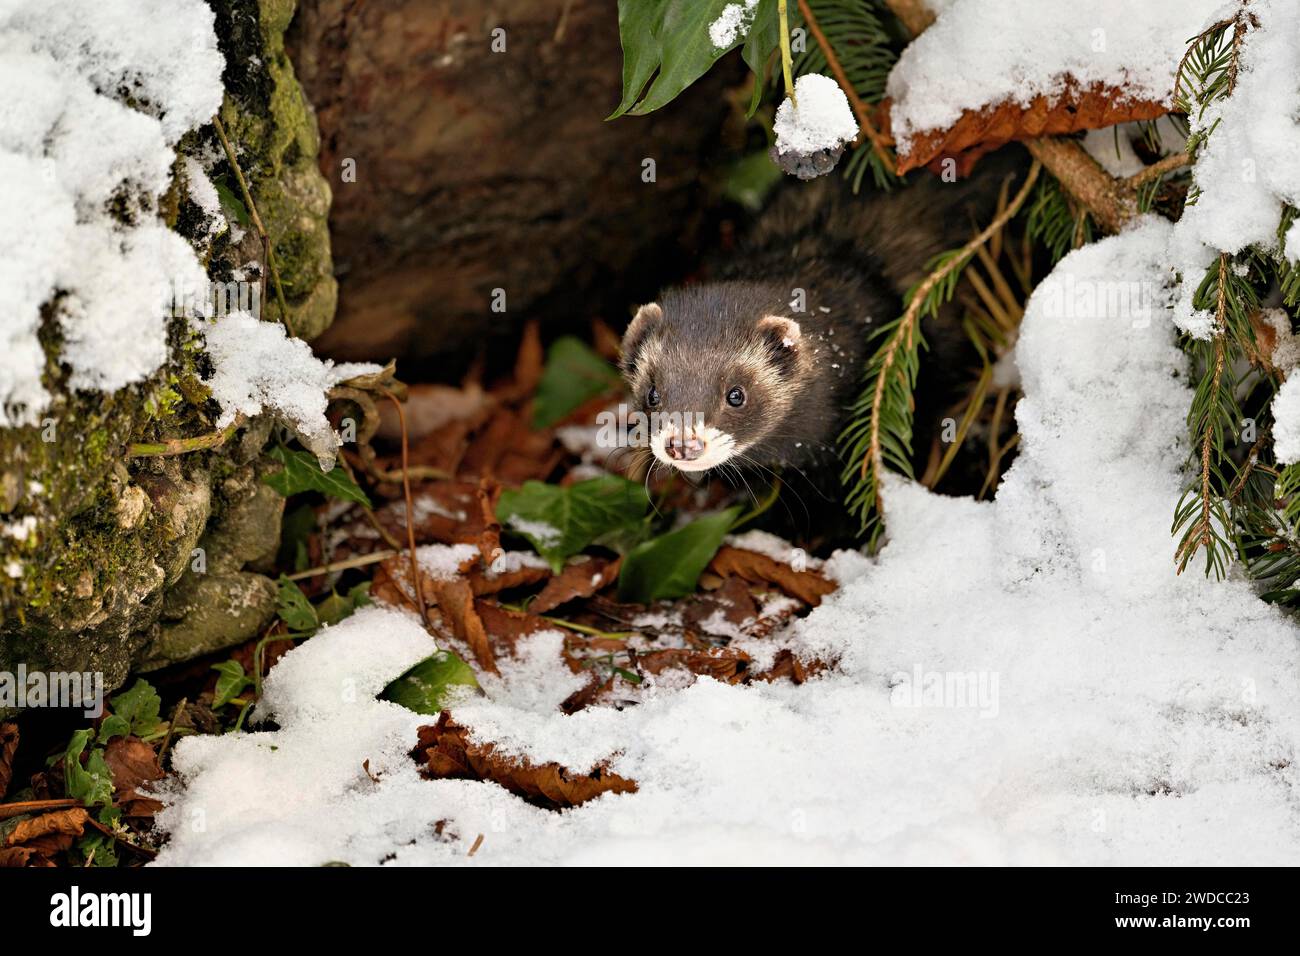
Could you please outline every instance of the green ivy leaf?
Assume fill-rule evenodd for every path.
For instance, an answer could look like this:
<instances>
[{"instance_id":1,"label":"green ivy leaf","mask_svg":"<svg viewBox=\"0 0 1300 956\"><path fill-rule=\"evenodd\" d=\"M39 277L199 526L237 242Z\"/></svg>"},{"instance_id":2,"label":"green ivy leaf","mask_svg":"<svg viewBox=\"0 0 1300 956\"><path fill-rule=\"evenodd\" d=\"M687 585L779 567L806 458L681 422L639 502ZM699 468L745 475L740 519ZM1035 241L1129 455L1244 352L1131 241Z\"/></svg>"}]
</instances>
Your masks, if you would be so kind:
<instances>
[{"instance_id":1,"label":"green ivy leaf","mask_svg":"<svg viewBox=\"0 0 1300 956\"><path fill-rule=\"evenodd\" d=\"M214 693L213 708L217 709L228 704L254 683L252 677L246 675L242 666L238 661L229 660L212 666L219 674Z\"/></svg>"},{"instance_id":2,"label":"green ivy leaf","mask_svg":"<svg viewBox=\"0 0 1300 956\"><path fill-rule=\"evenodd\" d=\"M379 696L383 699L388 700L419 714L437 714L446 707L449 690L455 687L472 687L477 689L479 685L471 667L455 654L449 651L439 651L414 666L389 684Z\"/></svg>"},{"instance_id":3,"label":"green ivy leaf","mask_svg":"<svg viewBox=\"0 0 1300 956\"><path fill-rule=\"evenodd\" d=\"M619 0L619 28L624 57L622 100L609 119L626 114L645 114L666 105L732 49L743 43L743 57L758 78L750 114L756 108L769 58L779 42L777 0L759 0L746 35L741 33L727 49L714 48L708 28L734 0Z\"/></svg>"},{"instance_id":4,"label":"green ivy leaf","mask_svg":"<svg viewBox=\"0 0 1300 956\"><path fill-rule=\"evenodd\" d=\"M114 737L120 736L124 737L130 735L130 724L128 720L114 714L110 714L101 722L97 739L97 743L106 743Z\"/></svg>"},{"instance_id":5,"label":"green ivy leaf","mask_svg":"<svg viewBox=\"0 0 1300 956\"><path fill-rule=\"evenodd\" d=\"M675 599L691 593L695 590L699 577L742 511L741 507L733 507L717 514L698 519L672 532L642 543L627 554L620 569L618 592L620 600L645 604L661 599Z\"/></svg>"},{"instance_id":6,"label":"green ivy leaf","mask_svg":"<svg viewBox=\"0 0 1300 956\"><path fill-rule=\"evenodd\" d=\"M212 182L217 191L220 203L224 210L233 216L242 225L247 227L250 223L250 218L247 209L242 201L230 187L221 178Z\"/></svg>"},{"instance_id":7,"label":"green ivy leaf","mask_svg":"<svg viewBox=\"0 0 1300 956\"><path fill-rule=\"evenodd\" d=\"M265 482L285 497L307 491L316 491L338 499L353 501L369 508L370 500L340 465L329 472L322 471L314 455L304 450L291 450L279 445L268 453L269 457L283 465L282 469L266 477Z\"/></svg>"},{"instance_id":8,"label":"green ivy leaf","mask_svg":"<svg viewBox=\"0 0 1300 956\"><path fill-rule=\"evenodd\" d=\"M545 366L539 383L534 405L533 428L545 428L561 420L589 400L618 386L621 378L617 370L584 342L572 335L559 338L549 347Z\"/></svg>"},{"instance_id":9,"label":"green ivy leaf","mask_svg":"<svg viewBox=\"0 0 1300 956\"><path fill-rule=\"evenodd\" d=\"M578 553L591 544L603 544L617 549L638 539L643 534L649 501L643 485L616 476L608 475L562 487L529 480L520 489L503 491L498 504L497 516L503 527L526 538L557 574L562 569L566 558Z\"/></svg>"},{"instance_id":10,"label":"green ivy leaf","mask_svg":"<svg viewBox=\"0 0 1300 956\"><path fill-rule=\"evenodd\" d=\"M322 624L333 625L348 617L358 609L372 603L368 593L370 582L364 582L353 587L345 596L333 592L316 605L315 609L317 617Z\"/></svg>"},{"instance_id":11,"label":"green ivy leaf","mask_svg":"<svg viewBox=\"0 0 1300 956\"><path fill-rule=\"evenodd\" d=\"M152 733L158 729L160 721L161 698L147 681L138 678L131 688L111 698L110 707L112 715L126 723L128 730L120 735L132 734L142 737ZM118 735L119 724L113 720L109 736ZM108 739L103 733L103 727L109 725L110 717L101 727L101 742Z\"/></svg>"},{"instance_id":12,"label":"green ivy leaf","mask_svg":"<svg viewBox=\"0 0 1300 956\"><path fill-rule=\"evenodd\" d=\"M73 734L64 755L65 790L68 796L81 801L85 805L110 805L112 801L112 781L111 774L104 760L103 748L93 747L87 757L85 767L81 762L81 756L92 739L93 731L89 729L82 729Z\"/></svg>"},{"instance_id":13,"label":"green ivy leaf","mask_svg":"<svg viewBox=\"0 0 1300 956\"><path fill-rule=\"evenodd\" d=\"M312 633L319 628L320 622L315 609L297 584L282 574L278 581L277 610L278 616L283 620L290 631L298 633Z\"/></svg>"}]
</instances>

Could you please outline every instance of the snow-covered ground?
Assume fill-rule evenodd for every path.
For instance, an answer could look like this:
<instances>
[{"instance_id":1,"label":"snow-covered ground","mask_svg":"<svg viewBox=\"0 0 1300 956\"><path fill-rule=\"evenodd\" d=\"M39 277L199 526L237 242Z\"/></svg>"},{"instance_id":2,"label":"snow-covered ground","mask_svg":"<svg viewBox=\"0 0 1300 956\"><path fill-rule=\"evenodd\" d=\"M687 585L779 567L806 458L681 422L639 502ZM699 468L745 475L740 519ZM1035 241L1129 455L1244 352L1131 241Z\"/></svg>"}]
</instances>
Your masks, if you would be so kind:
<instances>
[{"instance_id":1,"label":"snow-covered ground","mask_svg":"<svg viewBox=\"0 0 1300 956\"><path fill-rule=\"evenodd\" d=\"M534 808L492 783L422 780L408 754L423 718L373 696L432 647L416 621L392 610L368 609L290 652L269 675L261 713L275 717L280 731L182 740L173 754L181 788L158 821L172 836L159 864L594 863L819 862L1174 864L1294 862L1300 852L1300 816L1295 763L1300 737L1300 647L1295 626L1241 583L1174 575L1169 520L1178 496L1188 390L1168 308L1168 224L1155 219L1068 256L1033 296L1016 353L1027 394L1017 410L1023 450L991 504L944 498L897 481L886 490L891 540L875 562L842 553L830 565L845 584L795 629L809 655L839 655L837 672L803 684L729 686L702 677L685 690L659 688L639 706L561 714L557 704L575 688L553 635L536 635L484 697L457 705L453 716L502 750L583 770L609 757L612 770L639 782L635 795L607 795L562 814ZM461 839L449 842L433 833L438 820ZM481 832L486 837L473 859L466 851Z\"/></svg>"}]
</instances>

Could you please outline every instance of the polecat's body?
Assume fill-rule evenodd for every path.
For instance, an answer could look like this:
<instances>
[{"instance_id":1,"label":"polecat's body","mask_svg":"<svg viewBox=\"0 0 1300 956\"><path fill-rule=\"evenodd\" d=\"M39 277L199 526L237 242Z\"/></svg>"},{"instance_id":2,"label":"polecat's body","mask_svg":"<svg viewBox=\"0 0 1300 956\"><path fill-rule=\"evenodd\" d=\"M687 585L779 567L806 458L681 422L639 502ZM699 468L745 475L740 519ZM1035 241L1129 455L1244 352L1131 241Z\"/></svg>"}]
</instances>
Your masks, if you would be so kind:
<instances>
[{"instance_id":1,"label":"polecat's body","mask_svg":"<svg viewBox=\"0 0 1300 956\"><path fill-rule=\"evenodd\" d=\"M745 243L712 270L717 280L666 290L658 302L640 308L623 339L623 369L635 403L664 424L652 430L651 450L660 461L683 471L698 472L731 465L774 469L789 465L805 470L834 463L834 445L848 406L860 391L872 330L901 312L904 292L921 278L933 255L966 242L975 222L989 221L998 189L1017 160L1000 157L984 164L975 179L950 184L930 177L892 194L854 197L836 176L807 185L790 185L759 219ZM927 330L931 351L927 366L950 367L964 339L950 318Z\"/></svg>"}]
</instances>

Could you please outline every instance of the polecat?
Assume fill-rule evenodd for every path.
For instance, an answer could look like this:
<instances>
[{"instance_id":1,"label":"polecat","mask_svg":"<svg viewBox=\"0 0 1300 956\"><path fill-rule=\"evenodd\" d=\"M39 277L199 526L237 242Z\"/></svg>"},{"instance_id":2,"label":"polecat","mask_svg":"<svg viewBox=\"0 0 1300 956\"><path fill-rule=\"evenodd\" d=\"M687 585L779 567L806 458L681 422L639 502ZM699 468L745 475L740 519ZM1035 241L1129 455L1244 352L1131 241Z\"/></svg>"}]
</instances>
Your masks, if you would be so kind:
<instances>
[{"instance_id":1,"label":"polecat","mask_svg":"<svg viewBox=\"0 0 1300 956\"><path fill-rule=\"evenodd\" d=\"M997 156L981 165L973 178L949 184L924 172L920 181L888 194L855 197L837 177L786 186L738 249L713 269L716 280L669 289L637 311L623 338L621 366L634 402L650 420L650 450L659 462L687 473L746 466L777 471L789 465L804 471L836 463L835 443L848 407L861 389L872 329L901 313L904 292L924 276L927 263L939 252L962 245L990 218L1000 185L1017 161ZM931 350L922 368L951 366L965 339L952 318L926 330Z\"/></svg>"}]
</instances>

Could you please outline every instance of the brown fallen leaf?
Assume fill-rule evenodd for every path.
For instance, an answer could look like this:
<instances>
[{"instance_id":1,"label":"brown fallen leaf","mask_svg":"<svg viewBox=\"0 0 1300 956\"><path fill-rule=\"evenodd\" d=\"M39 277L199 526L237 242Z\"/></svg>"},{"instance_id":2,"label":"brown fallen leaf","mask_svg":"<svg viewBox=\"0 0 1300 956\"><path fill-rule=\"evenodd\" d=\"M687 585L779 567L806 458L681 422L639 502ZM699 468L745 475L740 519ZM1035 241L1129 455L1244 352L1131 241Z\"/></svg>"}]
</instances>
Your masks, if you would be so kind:
<instances>
[{"instance_id":1,"label":"brown fallen leaf","mask_svg":"<svg viewBox=\"0 0 1300 956\"><path fill-rule=\"evenodd\" d=\"M836 585L818 573L811 571L796 571L790 566L761 553L723 545L710 563L709 568L722 577L736 575L752 583L773 585L787 594L815 607L819 604L822 597L836 589Z\"/></svg>"},{"instance_id":2,"label":"brown fallen leaf","mask_svg":"<svg viewBox=\"0 0 1300 956\"><path fill-rule=\"evenodd\" d=\"M13 760L19 741L18 725L13 722L0 722L0 800L7 794L9 785L12 779L13 769Z\"/></svg>"},{"instance_id":3,"label":"brown fallen leaf","mask_svg":"<svg viewBox=\"0 0 1300 956\"><path fill-rule=\"evenodd\" d=\"M636 792L636 781L615 774L602 765L584 773L572 771L554 762L535 764L523 758L505 756L496 752L493 745L474 742L465 728L455 723L444 710L435 725L426 725L418 729L418 744L411 756L424 765L424 774L435 779L474 779L491 781L535 804L550 809L563 809L580 805L606 792L623 793Z\"/></svg>"},{"instance_id":4,"label":"brown fallen leaf","mask_svg":"<svg viewBox=\"0 0 1300 956\"><path fill-rule=\"evenodd\" d=\"M752 679L769 682L787 678L796 684L801 684L811 677L830 669L831 665L821 660L803 661L787 648L777 653L772 667L766 671L754 674Z\"/></svg>"},{"instance_id":5,"label":"brown fallen leaf","mask_svg":"<svg viewBox=\"0 0 1300 956\"><path fill-rule=\"evenodd\" d=\"M686 626L711 633L727 630L722 624L747 631L758 621L759 607L743 578L733 575L722 579L717 587L707 592L690 598L681 618ZM721 621L716 620L720 614Z\"/></svg>"},{"instance_id":6,"label":"brown fallen leaf","mask_svg":"<svg viewBox=\"0 0 1300 956\"><path fill-rule=\"evenodd\" d=\"M474 530L475 540L471 543L476 543L485 562L491 562L500 551L500 535L501 527L496 517L497 505L502 489L501 483L486 477L481 479L475 496L478 509L478 527Z\"/></svg>"},{"instance_id":7,"label":"brown fallen leaf","mask_svg":"<svg viewBox=\"0 0 1300 956\"><path fill-rule=\"evenodd\" d=\"M544 613L576 598L590 597L616 580L621 566L621 558L610 560L593 557L587 557L566 565L559 575L553 577L530 604L529 608L536 613Z\"/></svg>"},{"instance_id":8,"label":"brown fallen leaf","mask_svg":"<svg viewBox=\"0 0 1300 956\"><path fill-rule=\"evenodd\" d=\"M70 847L71 839L82 835L90 815L84 808L75 807L43 814L28 820L21 821L6 835L4 847L12 847L23 845L31 845L42 838L52 836L58 837L67 836Z\"/></svg>"},{"instance_id":9,"label":"brown fallen leaf","mask_svg":"<svg viewBox=\"0 0 1300 956\"><path fill-rule=\"evenodd\" d=\"M126 817L151 817L161 810L163 805L160 801L138 792L138 788L148 783L161 779L164 775L153 746L135 737L113 737L106 746L104 758L111 774L116 795L116 801Z\"/></svg>"},{"instance_id":10,"label":"brown fallen leaf","mask_svg":"<svg viewBox=\"0 0 1300 956\"><path fill-rule=\"evenodd\" d=\"M12 847L10 848L0 848L0 868L17 868L40 865L49 866L54 866L53 861L48 861L43 864L39 862L31 862L36 855L36 851L29 847Z\"/></svg>"},{"instance_id":11,"label":"brown fallen leaf","mask_svg":"<svg viewBox=\"0 0 1300 956\"><path fill-rule=\"evenodd\" d=\"M496 594L502 591L537 583L550 577L551 573L548 567L528 564L511 570L493 573L489 569L475 568L468 571L467 578L476 597Z\"/></svg>"},{"instance_id":12,"label":"brown fallen leaf","mask_svg":"<svg viewBox=\"0 0 1300 956\"><path fill-rule=\"evenodd\" d=\"M1072 79L1067 79L1064 89L1054 96L1037 95L1027 106L1013 101L1006 101L975 110L967 110L951 127L923 132L910 139L907 153L899 153L898 170L900 174L942 159L952 158L958 162L958 173L964 175L963 162L971 154L986 152L1013 140L1022 140L1111 126L1124 122L1154 119L1169 112L1169 104L1133 97L1121 88L1100 84L1082 87Z\"/></svg>"},{"instance_id":13,"label":"brown fallen leaf","mask_svg":"<svg viewBox=\"0 0 1300 956\"><path fill-rule=\"evenodd\" d=\"M153 746L134 736L112 738L105 747L104 760L110 772L115 790L121 792L131 791L145 784L161 779L164 775Z\"/></svg>"},{"instance_id":14,"label":"brown fallen leaf","mask_svg":"<svg viewBox=\"0 0 1300 956\"><path fill-rule=\"evenodd\" d=\"M669 648L636 655L635 663L640 670L653 674L659 674L668 669L680 668L701 676L707 676L728 684L736 684L744 681L751 657L741 651L723 647L716 647L708 650L698 650L687 648Z\"/></svg>"},{"instance_id":15,"label":"brown fallen leaf","mask_svg":"<svg viewBox=\"0 0 1300 956\"><path fill-rule=\"evenodd\" d=\"M475 601L475 609L494 647L512 654L519 640L531 634L556 629L553 624L531 613L515 611L503 608L493 602L479 599Z\"/></svg>"},{"instance_id":16,"label":"brown fallen leaf","mask_svg":"<svg viewBox=\"0 0 1300 956\"><path fill-rule=\"evenodd\" d=\"M468 581L463 578L446 579L426 578L427 586L437 604L438 612L455 637L469 647L480 667L493 674L499 673L492 648L485 628L475 609L473 592Z\"/></svg>"}]
</instances>

